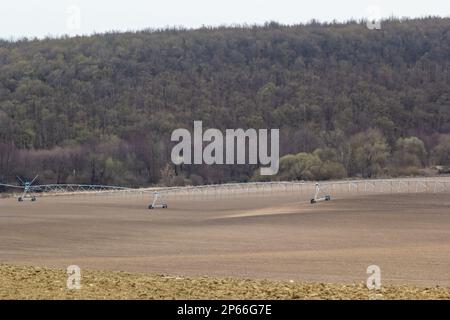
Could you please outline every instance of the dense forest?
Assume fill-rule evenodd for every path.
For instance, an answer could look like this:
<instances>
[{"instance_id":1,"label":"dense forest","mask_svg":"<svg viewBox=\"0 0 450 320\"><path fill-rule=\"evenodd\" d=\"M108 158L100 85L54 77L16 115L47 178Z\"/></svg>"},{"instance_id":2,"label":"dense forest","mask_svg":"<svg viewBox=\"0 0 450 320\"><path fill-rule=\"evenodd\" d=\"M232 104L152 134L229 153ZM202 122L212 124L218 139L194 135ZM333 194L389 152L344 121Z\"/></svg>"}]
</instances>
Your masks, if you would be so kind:
<instances>
[{"instance_id":1,"label":"dense forest","mask_svg":"<svg viewBox=\"0 0 450 320\"><path fill-rule=\"evenodd\" d=\"M426 167L439 166L444 173L450 165L450 18L392 19L383 21L381 30L368 30L364 21L341 23L309 23L304 25L286 26L274 22L263 25L208 28L193 30L172 29L100 34L73 38L0 40L0 182L13 182L16 176L29 177L39 174L41 183L95 183L133 186L217 183L266 179L328 179L350 177L407 176L427 173ZM194 120L203 120L203 126L224 130L228 128L280 128L280 173L272 177L259 177L255 166L197 165L173 166L170 160L172 130L179 128L192 128Z\"/></svg>"}]
</instances>

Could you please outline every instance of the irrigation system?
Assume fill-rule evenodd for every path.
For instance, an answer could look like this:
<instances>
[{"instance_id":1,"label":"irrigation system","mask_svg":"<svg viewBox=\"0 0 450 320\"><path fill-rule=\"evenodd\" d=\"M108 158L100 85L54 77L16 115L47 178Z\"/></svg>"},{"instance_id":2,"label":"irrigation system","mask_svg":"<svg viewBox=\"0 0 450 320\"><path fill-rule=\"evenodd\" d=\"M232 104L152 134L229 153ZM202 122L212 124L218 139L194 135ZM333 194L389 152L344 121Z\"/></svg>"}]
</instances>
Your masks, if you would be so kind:
<instances>
[{"instance_id":1,"label":"irrigation system","mask_svg":"<svg viewBox=\"0 0 450 320\"><path fill-rule=\"evenodd\" d=\"M20 180L22 185L0 184L4 191L13 190L9 194L16 197L21 202L26 200L36 201L38 196L77 195L108 195L112 196L129 195L137 195L148 196L152 199L148 207L150 209L167 208L168 204L161 200L177 198L215 197L219 198L230 197L243 197L251 195L284 194L297 194L300 201L308 201L312 204L322 201L328 201L337 197L344 197L349 195L368 194L421 193L431 193L450 192L450 177L416 178L392 179L377 179L315 182L307 181L290 181L237 183L195 186L173 187L133 188L106 185L84 184L55 184L33 185L37 177L30 182ZM14 192L15 189L21 193Z\"/></svg>"}]
</instances>

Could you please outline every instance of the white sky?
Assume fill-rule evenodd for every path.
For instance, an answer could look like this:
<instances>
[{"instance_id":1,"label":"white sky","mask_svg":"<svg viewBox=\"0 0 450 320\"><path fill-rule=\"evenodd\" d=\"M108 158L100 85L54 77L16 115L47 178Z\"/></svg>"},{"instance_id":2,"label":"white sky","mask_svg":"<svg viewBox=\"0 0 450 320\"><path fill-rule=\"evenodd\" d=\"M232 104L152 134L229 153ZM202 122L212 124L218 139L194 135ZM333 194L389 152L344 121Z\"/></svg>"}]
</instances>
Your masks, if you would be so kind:
<instances>
[{"instance_id":1,"label":"white sky","mask_svg":"<svg viewBox=\"0 0 450 320\"><path fill-rule=\"evenodd\" d=\"M261 24L267 21L275 21L288 24L308 21L314 18L321 21L342 21L352 18L366 18L372 16L388 17L392 15L399 17L419 17L427 15L450 17L450 0L327 0L219 0L108 0L0 0L0 38L42 37L49 36L88 34L95 32L137 30L170 26L184 26L190 28L195 28L205 25L215 26L224 24L229 25L235 23ZM374 8L379 7L379 15Z\"/></svg>"}]
</instances>

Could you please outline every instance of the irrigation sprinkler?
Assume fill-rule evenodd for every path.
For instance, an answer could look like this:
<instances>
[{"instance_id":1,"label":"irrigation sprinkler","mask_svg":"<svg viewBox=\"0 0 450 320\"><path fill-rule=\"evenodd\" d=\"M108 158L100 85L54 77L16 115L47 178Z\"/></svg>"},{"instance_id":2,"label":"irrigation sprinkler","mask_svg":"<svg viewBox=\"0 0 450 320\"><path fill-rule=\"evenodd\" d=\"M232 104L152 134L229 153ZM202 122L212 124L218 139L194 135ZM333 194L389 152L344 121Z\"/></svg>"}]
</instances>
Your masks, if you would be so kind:
<instances>
[{"instance_id":1,"label":"irrigation sprinkler","mask_svg":"<svg viewBox=\"0 0 450 320\"><path fill-rule=\"evenodd\" d=\"M168 206L167 204L163 202L164 203L158 204L157 202L160 195L160 194L161 193L157 192L152 193L154 194L153 202L148 206L148 209L165 208L169 207Z\"/></svg>"},{"instance_id":2,"label":"irrigation sprinkler","mask_svg":"<svg viewBox=\"0 0 450 320\"><path fill-rule=\"evenodd\" d=\"M320 187L319 183L316 183L315 186L315 193L314 198L311 199L311 204L314 204L318 202L325 201L329 201L331 200L331 196L330 195L326 195L323 197L319 197L320 191Z\"/></svg>"}]
</instances>

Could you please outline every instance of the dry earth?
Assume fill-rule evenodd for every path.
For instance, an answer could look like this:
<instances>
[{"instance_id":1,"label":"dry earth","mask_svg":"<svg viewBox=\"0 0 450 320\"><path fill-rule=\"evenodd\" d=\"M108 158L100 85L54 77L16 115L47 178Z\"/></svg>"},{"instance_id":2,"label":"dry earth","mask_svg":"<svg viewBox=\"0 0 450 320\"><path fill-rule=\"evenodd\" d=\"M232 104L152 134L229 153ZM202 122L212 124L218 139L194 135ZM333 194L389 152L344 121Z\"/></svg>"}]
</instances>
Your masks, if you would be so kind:
<instances>
[{"instance_id":1,"label":"dry earth","mask_svg":"<svg viewBox=\"0 0 450 320\"><path fill-rule=\"evenodd\" d=\"M382 293L388 298L430 297L421 290L438 286L445 287L431 290L433 297L448 298L450 283L450 194L412 194L378 195L338 199L313 205L299 201L295 195L258 196L226 199L204 198L170 200L168 209L150 210L146 209L150 200L141 196L116 197L102 196L47 197L34 202L19 203L13 199L0 199L0 263L57 268L63 271L53 271L45 269L16 269L10 266L1 267L2 297L21 297L20 291L8 293L8 279L20 278L16 285L35 284L34 272L55 275L41 285L55 286L53 278L64 283L65 269L68 265L78 265L83 270L107 270L103 272L86 271L84 281L91 281L94 289L85 289L79 298L101 297L120 298L121 284L132 289L132 281L144 281L143 298L186 298L189 291L192 298L202 297L295 298L333 298L337 297L367 298L367 289L361 287L367 278L366 267L374 264L380 266L384 290L390 290L390 285L408 285L407 289ZM54 288L39 295L39 286L30 291L30 298L77 297L77 293L62 292L55 295ZM179 291L148 291L151 282L161 285L168 282ZM317 285L296 284L305 282L324 283L316 293L307 293ZM159 276L154 274L181 276L185 281ZM123 298L140 298L129 289ZM267 283L274 288L273 296L267 293ZM105 281L109 284L103 290L97 281ZM122 271L136 274L110 273L106 271ZM111 285L110 278L119 280L119 284ZM409 289L416 293L403 296ZM187 292L179 289L185 285Z\"/></svg>"},{"instance_id":2,"label":"dry earth","mask_svg":"<svg viewBox=\"0 0 450 320\"><path fill-rule=\"evenodd\" d=\"M381 290L373 291L369 290L362 284L340 284L294 283L277 281L203 277L179 277L156 275L133 274L121 272L107 272L87 270L82 272L81 288L69 290L66 285L67 276L64 270L31 267L0 265L0 299L185 299L229 299L233 300L254 299L268 300L285 299L358 299L367 300L400 299L450 299L450 288L441 287L383 286Z\"/></svg>"}]
</instances>

